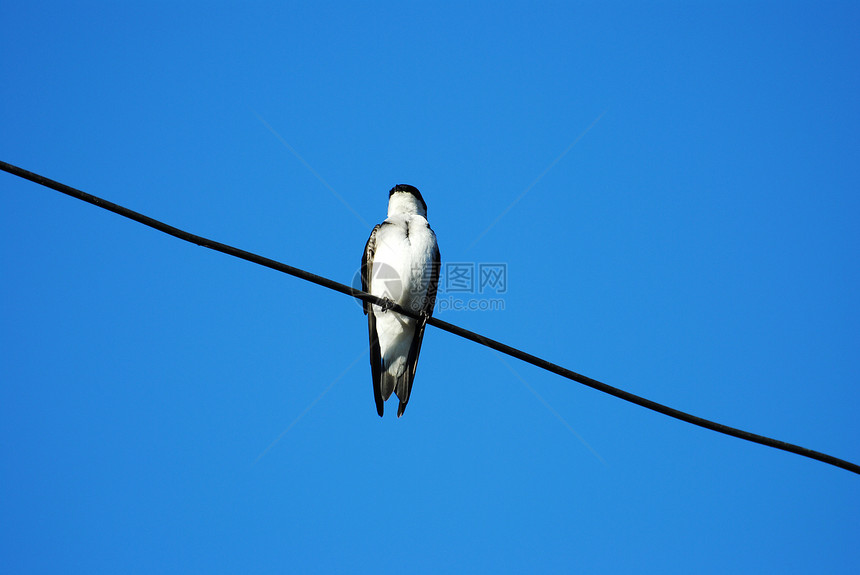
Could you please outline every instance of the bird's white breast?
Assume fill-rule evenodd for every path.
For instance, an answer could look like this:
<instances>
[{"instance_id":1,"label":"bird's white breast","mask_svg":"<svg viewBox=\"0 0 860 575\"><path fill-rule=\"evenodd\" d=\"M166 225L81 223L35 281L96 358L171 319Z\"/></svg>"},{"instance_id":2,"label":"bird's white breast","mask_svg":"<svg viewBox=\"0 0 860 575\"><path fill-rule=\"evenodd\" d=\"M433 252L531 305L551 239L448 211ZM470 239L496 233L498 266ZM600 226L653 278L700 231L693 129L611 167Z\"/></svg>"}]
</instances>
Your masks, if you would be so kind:
<instances>
[{"instance_id":1,"label":"bird's white breast","mask_svg":"<svg viewBox=\"0 0 860 575\"><path fill-rule=\"evenodd\" d=\"M435 235L429 227L425 218L419 215L393 216L387 219L385 224L377 232L371 291L375 295L386 297L407 308L414 305L413 309L422 309L429 285L436 243Z\"/></svg>"},{"instance_id":2,"label":"bird's white breast","mask_svg":"<svg viewBox=\"0 0 860 575\"><path fill-rule=\"evenodd\" d=\"M393 301L406 309L422 310L428 293L436 245L436 239L425 218L416 214L390 216L377 232L375 253L372 269L370 293ZM376 325L384 369L396 377L402 374L405 368L406 359L415 331L415 320L390 311L384 311L374 304L372 311L376 317Z\"/></svg>"}]
</instances>

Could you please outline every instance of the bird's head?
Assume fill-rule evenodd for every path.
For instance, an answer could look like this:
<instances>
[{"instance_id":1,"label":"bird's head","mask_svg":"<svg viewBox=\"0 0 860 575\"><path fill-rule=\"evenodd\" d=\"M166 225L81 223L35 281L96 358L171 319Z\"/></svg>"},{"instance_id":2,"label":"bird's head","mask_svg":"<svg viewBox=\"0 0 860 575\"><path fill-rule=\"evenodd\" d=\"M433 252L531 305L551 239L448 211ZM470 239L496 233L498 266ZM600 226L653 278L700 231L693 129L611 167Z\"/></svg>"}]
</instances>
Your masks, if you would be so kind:
<instances>
[{"instance_id":1,"label":"bird's head","mask_svg":"<svg viewBox=\"0 0 860 575\"><path fill-rule=\"evenodd\" d=\"M427 209L426 204L418 189L410 185L404 184L398 184L392 188L389 194L389 198L388 215L417 214L427 217Z\"/></svg>"}]
</instances>

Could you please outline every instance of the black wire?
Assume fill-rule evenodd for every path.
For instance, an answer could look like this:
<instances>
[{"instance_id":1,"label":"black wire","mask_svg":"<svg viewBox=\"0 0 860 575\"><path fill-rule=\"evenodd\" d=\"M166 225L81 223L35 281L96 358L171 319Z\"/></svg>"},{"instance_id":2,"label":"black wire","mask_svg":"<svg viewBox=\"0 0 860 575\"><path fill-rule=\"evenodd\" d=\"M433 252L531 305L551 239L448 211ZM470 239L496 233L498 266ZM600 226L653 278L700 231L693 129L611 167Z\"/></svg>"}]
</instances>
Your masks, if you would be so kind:
<instances>
[{"instance_id":1,"label":"black wire","mask_svg":"<svg viewBox=\"0 0 860 575\"><path fill-rule=\"evenodd\" d=\"M511 356L566 378L632 403L677 419L717 432L810 458L859 474L860 465L820 452L711 421L661 404L614 387L557 365L502 343L441 320L432 317L427 321L430 325ZM373 304L383 304L382 298L271 259L193 234L184 231L139 213L92 195L7 163L0 161L0 169L9 173L100 207L183 240L282 272ZM413 318L419 318L417 313L387 301L390 309Z\"/></svg>"}]
</instances>

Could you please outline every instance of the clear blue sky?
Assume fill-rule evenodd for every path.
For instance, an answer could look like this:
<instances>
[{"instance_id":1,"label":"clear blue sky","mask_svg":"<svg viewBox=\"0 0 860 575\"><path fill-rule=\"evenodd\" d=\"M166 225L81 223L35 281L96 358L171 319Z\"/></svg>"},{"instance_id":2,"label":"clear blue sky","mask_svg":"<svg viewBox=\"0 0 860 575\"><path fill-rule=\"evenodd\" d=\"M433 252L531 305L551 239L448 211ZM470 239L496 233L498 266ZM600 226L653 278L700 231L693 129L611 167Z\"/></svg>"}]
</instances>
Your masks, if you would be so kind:
<instances>
[{"instance_id":1,"label":"clear blue sky","mask_svg":"<svg viewBox=\"0 0 860 575\"><path fill-rule=\"evenodd\" d=\"M514 4L240 3L6 2L0 44L0 158L181 227L350 284L370 229L385 217L388 189L401 182L421 189L446 263L506 264L506 293L442 292L449 301L503 301L499 311L437 309L437 316L673 407L860 462L860 232L860 11L855 3ZM850 573L860 564L860 477L824 464L702 430L580 386L436 329L427 332L412 398L404 418L374 413L364 315L350 298L178 240L9 175L0 174L0 326L0 569L5 573L414 573L469 572Z\"/></svg>"}]
</instances>

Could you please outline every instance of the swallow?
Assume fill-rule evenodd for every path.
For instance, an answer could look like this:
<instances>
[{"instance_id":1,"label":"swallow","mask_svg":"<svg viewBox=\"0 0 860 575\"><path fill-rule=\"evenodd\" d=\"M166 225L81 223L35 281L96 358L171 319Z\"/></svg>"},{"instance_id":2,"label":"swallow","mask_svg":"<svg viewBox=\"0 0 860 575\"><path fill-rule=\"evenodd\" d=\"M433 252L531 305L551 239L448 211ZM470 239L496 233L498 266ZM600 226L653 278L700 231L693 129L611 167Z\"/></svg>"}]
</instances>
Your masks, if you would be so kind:
<instances>
[{"instance_id":1,"label":"swallow","mask_svg":"<svg viewBox=\"0 0 860 575\"><path fill-rule=\"evenodd\" d=\"M376 305L364 302L363 307L368 319L371 370L375 403L379 417L383 416L384 403L393 393L400 399L396 417L402 416L410 397L427 320L432 316L436 298L440 268L440 253L435 234L427 221L427 206L419 190L410 185L400 184L390 190L387 217L381 224L375 226L365 247L361 265L362 290L386 300L386 305ZM390 303L395 303L406 309L418 312L420 320L411 318L390 310Z\"/></svg>"}]
</instances>

